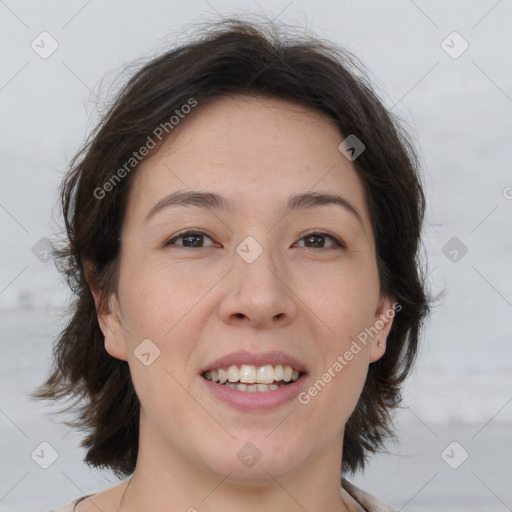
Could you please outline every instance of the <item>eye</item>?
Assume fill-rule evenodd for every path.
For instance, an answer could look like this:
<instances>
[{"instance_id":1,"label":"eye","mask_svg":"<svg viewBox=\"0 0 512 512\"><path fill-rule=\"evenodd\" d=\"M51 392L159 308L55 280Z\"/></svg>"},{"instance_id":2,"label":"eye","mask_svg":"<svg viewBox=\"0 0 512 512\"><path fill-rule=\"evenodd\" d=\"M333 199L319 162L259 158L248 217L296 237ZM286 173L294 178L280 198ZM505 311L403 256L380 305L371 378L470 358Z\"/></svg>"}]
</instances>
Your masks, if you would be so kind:
<instances>
[{"instance_id":1,"label":"eye","mask_svg":"<svg viewBox=\"0 0 512 512\"><path fill-rule=\"evenodd\" d=\"M334 236L326 233L320 232L311 232L302 237L300 240L305 240L306 242L305 247L310 248L324 249L337 248L346 248L345 244L338 239ZM331 240L331 245L326 247L325 244L325 239Z\"/></svg>"},{"instance_id":2,"label":"eye","mask_svg":"<svg viewBox=\"0 0 512 512\"><path fill-rule=\"evenodd\" d=\"M204 239L207 239L213 242L212 238L200 231L196 230L188 230L172 237L172 238L165 242L164 246L169 246L173 245L186 248L195 248L210 247L214 244L206 245L204 243ZM302 247L319 249L346 248L345 244L333 235L321 232L311 232L301 238L300 241L304 240L306 244ZM326 245L325 240L330 240L330 245ZM175 243L181 239L182 243Z\"/></svg>"},{"instance_id":3,"label":"eye","mask_svg":"<svg viewBox=\"0 0 512 512\"><path fill-rule=\"evenodd\" d=\"M204 233L200 231L194 230L188 230L177 235L165 242L164 246L176 245L180 247L193 248L209 247L212 245L206 246L204 244L204 238L208 239L212 241L210 237ZM184 242L181 244L176 244L177 240L181 240Z\"/></svg>"}]
</instances>

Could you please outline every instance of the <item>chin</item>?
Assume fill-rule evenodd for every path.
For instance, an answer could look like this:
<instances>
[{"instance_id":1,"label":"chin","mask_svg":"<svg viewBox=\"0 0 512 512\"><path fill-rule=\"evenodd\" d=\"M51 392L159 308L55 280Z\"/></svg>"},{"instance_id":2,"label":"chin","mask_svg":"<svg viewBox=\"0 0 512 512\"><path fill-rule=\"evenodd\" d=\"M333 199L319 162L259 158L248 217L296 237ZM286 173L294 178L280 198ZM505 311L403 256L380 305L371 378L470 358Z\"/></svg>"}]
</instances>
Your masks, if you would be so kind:
<instances>
[{"instance_id":1,"label":"chin","mask_svg":"<svg viewBox=\"0 0 512 512\"><path fill-rule=\"evenodd\" d=\"M257 485L274 477L283 476L301 465L304 461L304 446L300 447L298 443L291 443L290 439L285 443L276 439L274 443L270 441L272 434L268 438L268 430L265 433L239 436L230 443L220 443L213 449L214 453L208 454L206 464L209 468L223 478L229 474L229 481L235 483Z\"/></svg>"}]
</instances>

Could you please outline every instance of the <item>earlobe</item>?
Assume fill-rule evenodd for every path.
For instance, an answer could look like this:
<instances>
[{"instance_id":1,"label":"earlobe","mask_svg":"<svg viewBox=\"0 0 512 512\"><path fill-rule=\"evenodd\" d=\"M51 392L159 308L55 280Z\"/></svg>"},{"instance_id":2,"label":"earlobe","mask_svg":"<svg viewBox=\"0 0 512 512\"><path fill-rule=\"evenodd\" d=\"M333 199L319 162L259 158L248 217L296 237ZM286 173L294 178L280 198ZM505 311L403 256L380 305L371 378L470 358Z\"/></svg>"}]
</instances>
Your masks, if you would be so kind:
<instances>
[{"instance_id":1,"label":"earlobe","mask_svg":"<svg viewBox=\"0 0 512 512\"><path fill-rule=\"evenodd\" d=\"M386 348L386 341L392 326L394 317L396 312L396 306L392 299L385 297L381 297L378 304L374 319L374 327L377 332L374 337L369 356L369 361L374 362L380 359L384 355Z\"/></svg>"},{"instance_id":2,"label":"earlobe","mask_svg":"<svg viewBox=\"0 0 512 512\"><path fill-rule=\"evenodd\" d=\"M101 291L95 286L94 277L94 268L90 262L87 262L84 267L86 279L94 299L98 323L104 336L104 342L105 350L112 356L121 360L127 360L126 354L126 350L121 322L121 316L116 297L113 293L109 296L107 307L101 307Z\"/></svg>"},{"instance_id":3,"label":"earlobe","mask_svg":"<svg viewBox=\"0 0 512 512\"><path fill-rule=\"evenodd\" d=\"M108 306L108 310L98 315L98 319L105 339L105 349L111 356L121 360L127 361L126 343L125 345L124 332L122 326L122 322L117 300L114 293L109 297Z\"/></svg>"}]
</instances>

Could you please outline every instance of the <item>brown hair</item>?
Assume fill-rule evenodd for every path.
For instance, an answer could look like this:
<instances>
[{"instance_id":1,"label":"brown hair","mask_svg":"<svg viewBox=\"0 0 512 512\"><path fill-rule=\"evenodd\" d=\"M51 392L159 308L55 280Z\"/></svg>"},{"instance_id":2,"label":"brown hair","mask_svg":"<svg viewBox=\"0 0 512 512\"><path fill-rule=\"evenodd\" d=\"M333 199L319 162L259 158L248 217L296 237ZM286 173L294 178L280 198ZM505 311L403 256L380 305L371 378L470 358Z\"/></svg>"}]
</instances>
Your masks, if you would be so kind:
<instances>
[{"instance_id":1,"label":"brown hair","mask_svg":"<svg viewBox=\"0 0 512 512\"><path fill-rule=\"evenodd\" d=\"M74 295L70 319L54 345L54 366L46 381L33 393L33 397L50 399L75 398L72 408L78 405L77 420L67 424L89 431L81 446L88 448L85 460L90 466L109 468L122 477L134 472L138 453L139 405L127 363L110 356L104 349L104 337L98 323L96 306L86 279L85 264L92 265L92 284L102 293L98 310L106 307L109 296L117 291L119 239L131 182L136 170L136 162L132 162L133 171L125 166L135 152L154 138L157 127L169 125L170 116L193 99L201 104L215 97L244 94L287 99L318 110L334 121L343 137L353 134L365 144L365 150L353 163L364 185L375 241L381 292L399 303L401 309L394 319L384 356L370 367L361 397L346 425L343 449L343 471L353 471L364 467L366 456L376 451L392 433L392 410L401 403L400 388L415 359L421 326L430 309L419 252L420 238L425 206L417 157L407 135L379 100L363 70L354 57L330 43L309 36L285 37L263 25L230 19L211 24L193 40L152 59L137 71L120 90L109 109L72 161L61 185L60 196L67 237L64 245L53 250L57 267L64 275ZM105 194L105 185L116 173L123 176ZM161 139L173 132L170 128Z\"/></svg>"}]
</instances>

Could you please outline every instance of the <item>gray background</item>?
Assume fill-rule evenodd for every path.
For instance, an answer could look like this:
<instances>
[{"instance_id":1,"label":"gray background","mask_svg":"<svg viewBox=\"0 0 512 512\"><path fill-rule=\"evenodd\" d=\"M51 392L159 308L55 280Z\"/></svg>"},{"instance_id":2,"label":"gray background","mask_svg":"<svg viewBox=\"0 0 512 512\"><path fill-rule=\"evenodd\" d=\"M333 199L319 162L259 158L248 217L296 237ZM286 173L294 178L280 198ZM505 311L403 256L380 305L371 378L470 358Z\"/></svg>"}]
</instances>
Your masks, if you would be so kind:
<instances>
[{"instance_id":1,"label":"gray background","mask_svg":"<svg viewBox=\"0 0 512 512\"><path fill-rule=\"evenodd\" d=\"M0 0L0 150L0 341L2 351L0 381L0 425L1 431L0 510L43 511L86 493L95 493L118 482L110 473L89 470L82 462L81 435L59 422L64 417L48 415L53 409L26 397L43 378L50 362L52 338L63 324L60 315L69 295L52 262L45 259L44 237L54 238L62 228L56 204L58 183L71 157L99 118L104 101L120 84L114 80L127 62L154 55L187 36L183 29L193 30L193 23L254 12L291 24L302 26L353 51L366 65L383 100L409 126L421 150L428 205L424 239L432 292L447 291L425 328L422 356L405 392L404 408L397 417L399 441L371 462L365 475L358 475L353 481L405 511L512 511L512 427L512 345L510 322L512 307L511 255L512 183L511 161L512 89L512 1L309 1L298 0L224 2L216 0L170 1L28 1ZM41 442L49 442L59 456L47 470L30 458ZM59 44L55 52L44 60L31 46L40 43L44 30Z\"/></svg>"}]
</instances>

